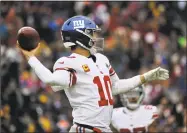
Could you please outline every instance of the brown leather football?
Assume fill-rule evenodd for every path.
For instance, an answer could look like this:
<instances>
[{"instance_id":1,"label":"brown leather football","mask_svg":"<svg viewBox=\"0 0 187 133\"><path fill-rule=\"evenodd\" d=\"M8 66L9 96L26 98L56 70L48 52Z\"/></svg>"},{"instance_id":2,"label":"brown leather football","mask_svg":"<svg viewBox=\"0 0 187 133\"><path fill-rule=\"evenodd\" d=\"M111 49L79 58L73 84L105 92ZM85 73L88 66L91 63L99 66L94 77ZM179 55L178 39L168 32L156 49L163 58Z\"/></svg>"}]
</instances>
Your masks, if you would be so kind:
<instances>
[{"instance_id":1,"label":"brown leather football","mask_svg":"<svg viewBox=\"0 0 187 133\"><path fill-rule=\"evenodd\" d=\"M20 47L25 50L30 51L36 48L37 47L40 40L40 37L38 33L34 28L30 27L22 27L18 32L17 39Z\"/></svg>"}]
</instances>

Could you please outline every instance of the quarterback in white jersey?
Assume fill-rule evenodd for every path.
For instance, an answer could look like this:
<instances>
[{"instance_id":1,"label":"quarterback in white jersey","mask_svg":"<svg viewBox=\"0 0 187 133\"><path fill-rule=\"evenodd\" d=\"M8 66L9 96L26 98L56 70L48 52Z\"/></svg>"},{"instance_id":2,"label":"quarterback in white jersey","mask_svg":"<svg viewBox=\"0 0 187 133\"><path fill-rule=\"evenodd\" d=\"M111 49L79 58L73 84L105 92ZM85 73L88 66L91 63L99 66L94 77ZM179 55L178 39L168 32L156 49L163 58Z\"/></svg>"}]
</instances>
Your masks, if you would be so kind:
<instances>
[{"instance_id":1,"label":"quarterback in white jersey","mask_svg":"<svg viewBox=\"0 0 187 133\"><path fill-rule=\"evenodd\" d=\"M125 94L122 94L120 95L121 99L122 102L125 107L115 108L113 111L112 120L111 124L114 129L121 133L128 133L147 132L148 130L148 128L158 116L157 108L156 106L148 105L141 105L141 103L144 97L143 85L139 87L138 87L133 90L130 91Z\"/></svg>"},{"instance_id":2,"label":"quarterback in white jersey","mask_svg":"<svg viewBox=\"0 0 187 133\"><path fill-rule=\"evenodd\" d=\"M71 127L70 132L86 132L90 131L101 132L111 132L110 127L109 127L112 115L113 107L113 99L112 95L123 93L129 90L133 89L138 86L145 82L148 82L154 80L165 80L169 78L168 71L159 67L148 72L144 74L133 77L129 79L119 79L117 75L110 64L106 56L96 53L96 49L101 49L104 43L104 38L95 38L95 33L100 30L94 22L88 18L83 16L76 16L67 20L63 25L61 31L64 46L71 49L72 53L69 57L62 57L55 62L53 73L46 68L34 55L37 50L37 48L31 52L21 49L23 53L27 58L30 65L35 71L38 77L45 83L49 84L55 92L60 90L64 90L73 109L73 118L74 125Z\"/></svg>"}]
</instances>

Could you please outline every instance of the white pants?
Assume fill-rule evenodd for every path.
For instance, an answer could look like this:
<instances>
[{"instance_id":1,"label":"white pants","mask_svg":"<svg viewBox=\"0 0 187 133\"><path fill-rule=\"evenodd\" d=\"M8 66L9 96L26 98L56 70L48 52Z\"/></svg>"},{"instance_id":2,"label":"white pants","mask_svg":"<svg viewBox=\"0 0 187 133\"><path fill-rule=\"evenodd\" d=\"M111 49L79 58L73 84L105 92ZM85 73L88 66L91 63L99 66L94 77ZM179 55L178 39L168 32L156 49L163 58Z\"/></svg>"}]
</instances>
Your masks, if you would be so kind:
<instances>
[{"instance_id":1,"label":"white pants","mask_svg":"<svg viewBox=\"0 0 187 133\"><path fill-rule=\"evenodd\" d=\"M69 132L70 133L93 133L94 131L83 127L77 126L79 125L74 124L71 128Z\"/></svg>"},{"instance_id":2,"label":"white pants","mask_svg":"<svg viewBox=\"0 0 187 133\"><path fill-rule=\"evenodd\" d=\"M78 126L78 125L74 124L71 128L70 130L69 133L95 133L96 132L90 129ZM98 128L101 132L100 133L102 132L102 133L107 132L107 133L111 133L112 131L110 129L106 129L106 128ZM99 132L98 133L99 133Z\"/></svg>"}]
</instances>

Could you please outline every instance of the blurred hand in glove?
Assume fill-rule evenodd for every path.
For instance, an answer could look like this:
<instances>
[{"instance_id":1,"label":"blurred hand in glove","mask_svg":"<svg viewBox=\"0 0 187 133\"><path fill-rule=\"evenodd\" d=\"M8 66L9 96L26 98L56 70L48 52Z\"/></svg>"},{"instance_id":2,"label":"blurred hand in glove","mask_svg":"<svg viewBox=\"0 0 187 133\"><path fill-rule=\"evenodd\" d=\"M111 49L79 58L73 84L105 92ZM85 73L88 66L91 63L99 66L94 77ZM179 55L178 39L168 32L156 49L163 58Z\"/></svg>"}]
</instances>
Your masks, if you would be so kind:
<instances>
[{"instance_id":1,"label":"blurred hand in glove","mask_svg":"<svg viewBox=\"0 0 187 133\"><path fill-rule=\"evenodd\" d=\"M155 80L167 80L169 77L169 71L160 67L158 67L158 68L151 70L147 72L142 75L141 76L142 83L147 82L149 82Z\"/></svg>"}]
</instances>

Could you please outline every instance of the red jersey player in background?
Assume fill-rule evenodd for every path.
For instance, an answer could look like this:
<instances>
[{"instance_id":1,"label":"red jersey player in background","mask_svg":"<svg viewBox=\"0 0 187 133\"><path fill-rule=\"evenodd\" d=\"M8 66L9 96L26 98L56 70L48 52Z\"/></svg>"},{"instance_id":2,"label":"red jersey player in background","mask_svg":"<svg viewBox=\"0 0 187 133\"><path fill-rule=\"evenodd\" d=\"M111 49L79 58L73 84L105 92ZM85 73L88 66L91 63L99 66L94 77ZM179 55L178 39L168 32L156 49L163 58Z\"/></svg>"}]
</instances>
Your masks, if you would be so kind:
<instances>
[{"instance_id":1,"label":"red jersey player in background","mask_svg":"<svg viewBox=\"0 0 187 133\"><path fill-rule=\"evenodd\" d=\"M142 105L142 102L144 98L145 94L143 88L144 90L144 85L142 85L126 93L122 94L120 94L121 102L122 102L124 107L116 108L113 111L112 120L111 124L113 128L119 132L124 133L130 133L143 132L147 132L150 126L158 116L157 108L156 106L148 105Z\"/></svg>"},{"instance_id":2,"label":"red jersey player in background","mask_svg":"<svg viewBox=\"0 0 187 133\"><path fill-rule=\"evenodd\" d=\"M42 65L42 64L35 56L35 52L39 49L37 48L30 52L22 50L23 54L27 57L29 65L34 69L38 77L45 83L51 86L54 91L64 90L73 109L72 116L73 114L73 125L70 130L70 132L111 132L110 128L110 124L113 110L113 99L112 95L124 93L146 82L154 80L165 80L169 78L168 70L159 67L141 75L138 75L129 79L119 79L117 75L113 69L107 57L102 54L95 52L99 49L102 49L104 44L104 38L97 38L95 33L101 30L93 21L86 17L82 16L76 16L68 19L63 25L61 31L63 43L65 47L71 49L72 53L69 57L62 57L55 62L54 67L53 72L52 72Z\"/></svg>"}]
</instances>

